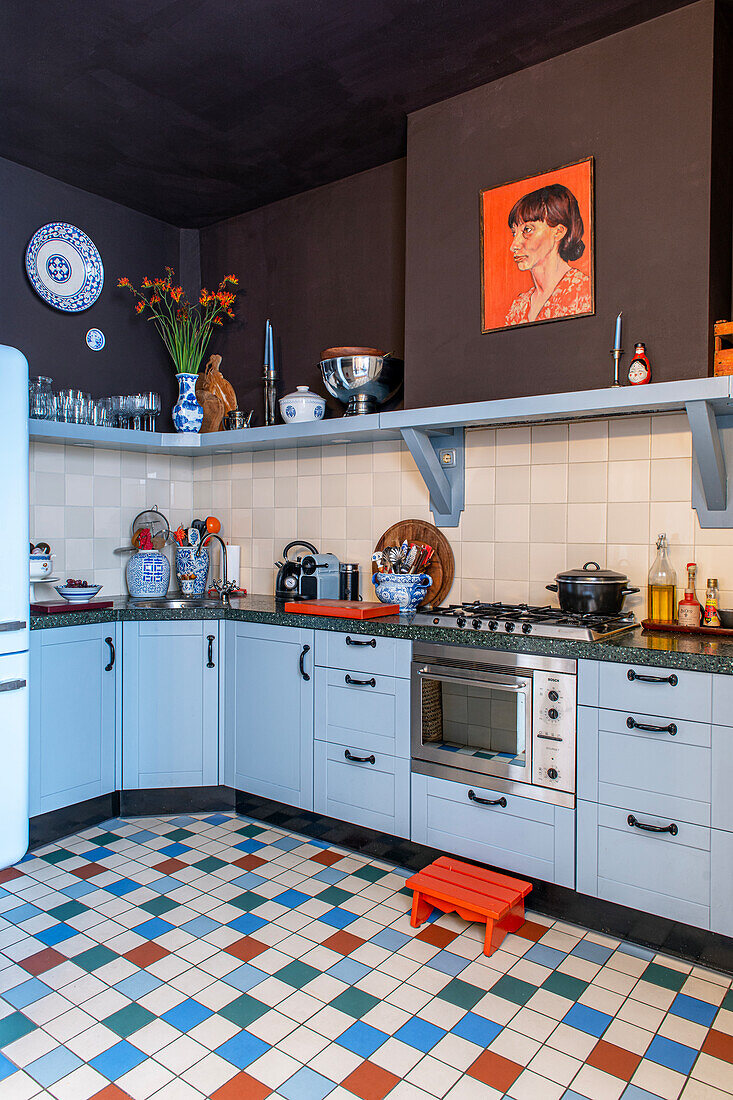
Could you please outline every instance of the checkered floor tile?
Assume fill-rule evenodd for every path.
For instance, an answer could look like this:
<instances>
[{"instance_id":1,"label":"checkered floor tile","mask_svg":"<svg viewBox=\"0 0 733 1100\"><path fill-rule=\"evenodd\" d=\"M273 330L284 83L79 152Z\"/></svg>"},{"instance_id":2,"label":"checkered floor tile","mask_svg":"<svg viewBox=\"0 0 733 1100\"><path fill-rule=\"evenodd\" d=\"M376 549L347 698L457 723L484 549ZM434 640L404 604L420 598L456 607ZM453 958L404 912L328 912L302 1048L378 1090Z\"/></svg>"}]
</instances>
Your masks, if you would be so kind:
<instances>
[{"instance_id":1,"label":"checkered floor tile","mask_svg":"<svg viewBox=\"0 0 733 1100\"><path fill-rule=\"evenodd\" d=\"M29 855L15 868L0 872L0 1098L75 1100L278 1100L431 1100L495 1100L503 1095L519 1100L719 1100L733 1096L733 996L731 978L536 914L489 959L482 955L483 927L442 915L415 931L409 925L410 896L402 869L226 812L168 818L111 821Z\"/></svg>"}]
</instances>

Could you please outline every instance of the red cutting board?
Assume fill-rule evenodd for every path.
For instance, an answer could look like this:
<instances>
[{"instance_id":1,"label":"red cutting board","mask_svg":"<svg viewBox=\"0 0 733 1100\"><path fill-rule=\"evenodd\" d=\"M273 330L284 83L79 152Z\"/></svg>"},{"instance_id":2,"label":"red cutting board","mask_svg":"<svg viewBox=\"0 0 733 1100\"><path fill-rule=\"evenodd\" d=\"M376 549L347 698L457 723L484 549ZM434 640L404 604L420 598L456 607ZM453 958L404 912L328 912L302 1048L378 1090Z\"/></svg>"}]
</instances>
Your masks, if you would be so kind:
<instances>
[{"instance_id":1,"label":"red cutting board","mask_svg":"<svg viewBox=\"0 0 733 1100\"><path fill-rule=\"evenodd\" d=\"M288 602L284 603L284 611L294 613L301 613L352 619L359 620L399 614L399 605L373 602L324 599L308 601Z\"/></svg>"},{"instance_id":2,"label":"red cutting board","mask_svg":"<svg viewBox=\"0 0 733 1100\"><path fill-rule=\"evenodd\" d=\"M40 615L60 613L68 613L77 611L84 612L105 609L113 607L113 600L94 600L81 603L72 603L64 601L57 602L53 601L43 601L30 604L30 610L32 615Z\"/></svg>"}]
</instances>

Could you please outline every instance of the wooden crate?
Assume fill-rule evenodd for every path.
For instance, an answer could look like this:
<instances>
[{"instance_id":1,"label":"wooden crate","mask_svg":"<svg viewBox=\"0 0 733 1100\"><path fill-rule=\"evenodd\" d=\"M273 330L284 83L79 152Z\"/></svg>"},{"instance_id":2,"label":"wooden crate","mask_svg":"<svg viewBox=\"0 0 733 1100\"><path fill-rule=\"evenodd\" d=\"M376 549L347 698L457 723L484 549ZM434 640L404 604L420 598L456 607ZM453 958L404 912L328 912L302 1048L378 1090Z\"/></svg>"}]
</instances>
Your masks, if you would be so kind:
<instances>
[{"instance_id":1,"label":"wooden crate","mask_svg":"<svg viewBox=\"0 0 733 1100\"><path fill-rule=\"evenodd\" d=\"M721 321L714 323L714 376L733 375L733 321Z\"/></svg>"}]
</instances>

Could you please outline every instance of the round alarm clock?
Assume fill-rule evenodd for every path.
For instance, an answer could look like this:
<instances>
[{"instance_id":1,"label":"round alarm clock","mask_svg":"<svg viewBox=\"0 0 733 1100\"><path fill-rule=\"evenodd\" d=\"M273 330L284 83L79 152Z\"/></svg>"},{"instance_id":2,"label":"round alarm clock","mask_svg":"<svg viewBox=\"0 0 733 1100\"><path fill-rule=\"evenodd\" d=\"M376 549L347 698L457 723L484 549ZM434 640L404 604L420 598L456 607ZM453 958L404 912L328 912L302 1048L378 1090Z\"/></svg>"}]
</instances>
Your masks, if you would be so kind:
<instances>
[{"instance_id":1,"label":"round alarm clock","mask_svg":"<svg viewBox=\"0 0 733 1100\"><path fill-rule=\"evenodd\" d=\"M651 367L646 352L645 345L642 341L635 344L635 352L628 369L628 380L631 385L637 385L646 384L651 381Z\"/></svg>"}]
</instances>

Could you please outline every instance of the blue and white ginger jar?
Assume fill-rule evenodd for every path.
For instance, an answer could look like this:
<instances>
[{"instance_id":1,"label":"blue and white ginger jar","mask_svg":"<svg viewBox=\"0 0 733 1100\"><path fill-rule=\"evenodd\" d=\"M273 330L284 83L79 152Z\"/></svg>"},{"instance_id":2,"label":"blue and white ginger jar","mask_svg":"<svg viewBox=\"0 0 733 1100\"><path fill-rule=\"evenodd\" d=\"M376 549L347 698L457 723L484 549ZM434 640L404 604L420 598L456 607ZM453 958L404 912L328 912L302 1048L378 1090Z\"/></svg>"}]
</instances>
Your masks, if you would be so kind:
<instances>
[{"instance_id":1,"label":"blue and white ginger jar","mask_svg":"<svg viewBox=\"0 0 733 1100\"><path fill-rule=\"evenodd\" d=\"M179 547L176 551L176 573L186 575L195 574L195 579L191 596L205 596L209 564L209 553L205 548L197 555L195 547Z\"/></svg>"},{"instance_id":2,"label":"blue and white ginger jar","mask_svg":"<svg viewBox=\"0 0 733 1100\"><path fill-rule=\"evenodd\" d=\"M432 582L430 576L426 574L403 574L375 573L372 578L378 600L383 603L399 604L400 613L416 611L419 604L423 601Z\"/></svg>"},{"instance_id":3,"label":"blue and white ginger jar","mask_svg":"<svg viewBox=\"0 0 733 1100\"><path fill-rule=\"evenodd\" d=\"M134 553L127 565L126 574L128 589L130 597L148 599L163 598L167 595L170 577L170 564L166 555L158 550L141 550Z\"/></svg>"},{"instance_id":4,"label":"blue and white ginger jar","mask_svg":"<svg viewBox=\"0 0 733 1100\"><path fill-rule=\"evenodd\" d=\"M174 406L172 413L174 425L178 432L200 432L203 420L203 409L196 399L195 390L197 375L192 373L180 373L176 375L179 383L179 395L178 400Z\"/></svg>"}]
</instances>

